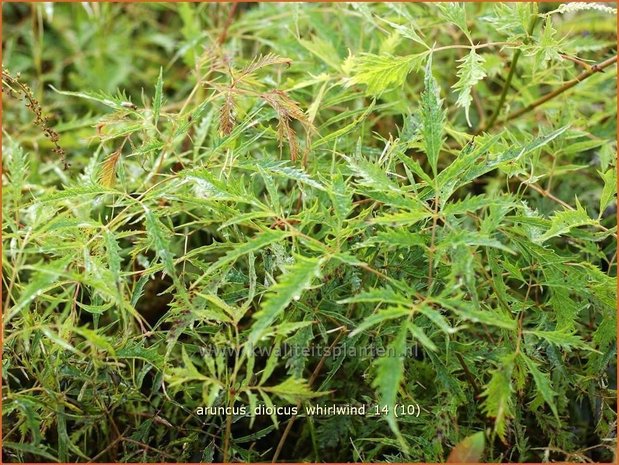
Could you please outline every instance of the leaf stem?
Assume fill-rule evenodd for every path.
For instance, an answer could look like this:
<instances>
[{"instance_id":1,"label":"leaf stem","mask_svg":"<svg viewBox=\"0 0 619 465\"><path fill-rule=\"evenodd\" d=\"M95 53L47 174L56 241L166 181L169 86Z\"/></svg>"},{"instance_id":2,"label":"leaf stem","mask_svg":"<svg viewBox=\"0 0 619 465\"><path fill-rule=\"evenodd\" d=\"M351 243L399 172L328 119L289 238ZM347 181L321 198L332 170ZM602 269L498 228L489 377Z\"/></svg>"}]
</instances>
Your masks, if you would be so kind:
<instances>
[{"instance_id":1,"label":"leaf stem","mask_svg":"<svg viewBox=\"0 0 619 465\"><path fill-rule=\"evenodd\" d=\"M474 377L470 371L463 357L459 352L455 352L456 357L458 360L461 366L469 384L470 384L474 392L474 396L477 397L481 394L481 390Z\"/></svg>"},{"instance_id":2,"label":"leaf stem","mask_svg":"<svg viewBox=\"0 0 619 465\"><path fill-rule=\"evenodd\" d=\"M326 360L327 355L331 353L333 349L340 339L344 332L341 330L329 348L329 350L324 353L318 364L313 371L307 385L311 387L322 369ZM275 452L272 459L272 463L275 463L278 459L287 438L298 415L293 415L290 419L279 441ZM296 406L298 410L302 403L299 401Z\"/></svg>"},{"instance_id":3,"label":"leaf stem","mask_svg":"<svg viewBox=\"0 0 619 465\"><path fill-rule=\"evenodd\" d=\"M478 132L486 131L494 125L498 117L506 99L507 94L514 76L518 61L522 53L522 49L520 47L514 54L508 75L506 79L496 108L486 125L481 129ZM537 22L537 17L534 17L531 21L527 35L528 37L532 34Z\"/></svg>"},{"instance_id":4,"label":"leaf stem","mask_svg":"<svg viewBox=\"0 0 619 465\"><path fill-rule=\"evenodd\" d=\"M437 224L439 215L438 213L439 207L438 184L435 177L435 190L434 209L432 219L431 241L428 253L428 276L427 285L428 293L431 294L431 289L433 278L433 265L435 248L436 232Z\"/></svg>"},{"instance_id":5,"label":"leaf stem","mask_svg":"<svg viewBox=\"0 0 619 465\"><path fill-rule=\"evenodd\" d=\"M527 106L511 114L499 122L501 125L513 120L533 110L539 106L563 93L594 74L602 71L606 68L617 62L618 57L616 55L598 64L594 65L589 69L583 72L571 80L566 82L562 86L538 99Z\"/></svg>"},{"instance_id":6,"label":"leaf stem","mask_svg":"<svg viewBox=\"0 0 619 465\"><path fill-rule=\"evenodd\" d=\"M228 404L231 409L233 408L236 398L236 394L235 390L236 386L236 378L240 366L238 350L235 350L235 359L233 372L229 381L228 392ZM232 415L228 415L226 418L226 423L224 436L223 453L223 462L227 463L229 460L230 440L232 434L231 430L232 424ZM235 322L234 328L236 345L237 349L241 346L240 341L237 323Z\"/></svg>"},{"instance_id":7,"label":"leaf stem","mask_svg":"<svg viewBox=\"0 0 619 465\"><path fill-rule=\"evenodd\" d=\"M234 16L238 7L238 3L233 3L230 9L226 20L223 26L223 28L217 40L218 45L223 45L227 39L228 33L229 28L233 22Z\"/></svg>"},{"instance_id":8,"label":"leaf stem","mask_svg":"<svg viewBox=\"0 0 619 465\"><path fill-rule=\"evenodd\" d=\"M475 50L485 48L493 47L510 46L514 47L523 45L521 43L515 42L490 42L474 45L475 44L470 45L462 44L449 45L435 48L427 51L430 52L436 52L448 50L458 49Z\"/></svg>"}]
</instances>

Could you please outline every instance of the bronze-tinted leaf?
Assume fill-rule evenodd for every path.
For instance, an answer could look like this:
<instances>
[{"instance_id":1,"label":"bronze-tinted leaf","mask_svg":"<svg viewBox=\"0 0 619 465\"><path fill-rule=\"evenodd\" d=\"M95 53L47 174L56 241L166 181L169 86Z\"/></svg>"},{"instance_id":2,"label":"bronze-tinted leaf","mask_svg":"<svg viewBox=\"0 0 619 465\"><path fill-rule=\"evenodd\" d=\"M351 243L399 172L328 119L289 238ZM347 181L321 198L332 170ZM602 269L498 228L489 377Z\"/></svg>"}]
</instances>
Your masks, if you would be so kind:
<instances>
[{"instance_id":1,"label":"bronze-tinted leaf","mask_svg":"<svg viewBox=\"0 0 619 465\"><path fill-rule=\"evenodd\" d=\"M231 92L228 92L225 96L224 102L220 110L220 118L219 125L221 133L225 135L229 135L232 131L234 127L235 123L234 114L233 115L234 107L234 101Z\"/></svg>"},{"instance_id":2,"label":"bronze-tinted leaf","mask_svg":"<svg viewBox=\"0 0 619 465\"><path fill-rule=\"evenodd\" d=\"M113 153L103 162L101 171L100 176L100 180L101 184L107 187L111 187L114 185L116 178L116 173L119 159L122 151L118 150Z\"/></svg>"},{"instance_id":3,"label":"bronze-tinted leaf","mask_svg":"<svg viewBox=\"0 0 619 465\"><path fill-rule=\"evenodd\" d=\"M275 89L260 95L267 104L268 104L276 111L279 121L277 135L281 147L284 140L288 141L292 161L296 160L299 153L299 144L296 137L296 133L290 124L290 120L297 120L302 124L309 138L309 134L315 130L312 124L296 102L283 91Z\"/></svg>"},{"instance_id":4,"label":"bronze-tinted leaf","mask_svg":"<svg viewBox=\"0 0 619 465\"><path fill-rule=\"evenodd\" d=\"M478 463L480 460L483 454L485 446L485 433L482 430L466 438L457 444L452 450L447 460L447 463Z\"/></svg>"},{"instance_id":5,"label":"bronze-tinted leaf","mask_svg":"<svg viewBox=\"0 0 619 465\"><path fill-rule=\"evenodd\" d=\"M280 64L284 64L290 66L292 61L288 58L280 57L272 53L269 53L265 55L261 55L258 57L253 59L246 67L242 69L237 77L237 82L248 76L253 73L262 68L271 65Z\"/></svg>"}]
</instances>

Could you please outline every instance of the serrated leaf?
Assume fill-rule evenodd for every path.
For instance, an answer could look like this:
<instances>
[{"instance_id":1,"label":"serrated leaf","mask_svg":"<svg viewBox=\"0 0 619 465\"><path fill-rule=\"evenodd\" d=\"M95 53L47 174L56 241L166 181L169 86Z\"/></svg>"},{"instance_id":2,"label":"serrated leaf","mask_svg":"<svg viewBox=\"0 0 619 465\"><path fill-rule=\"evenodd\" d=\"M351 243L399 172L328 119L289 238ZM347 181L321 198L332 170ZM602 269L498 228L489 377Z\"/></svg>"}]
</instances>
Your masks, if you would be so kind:
<instances>
[{"instance_id":1,"label":"serrated leaf","mask_svg":"<svg viewBox=\"0 0 619 465\"><path fill-rule=\"evenodd\" d=\"M460 299L438 298L429 298L427 302L433 302L452 311L462 318L475 323L480 323L512 330L516 329L517 325L516 321L507 313L488 309L482 310L478 310L473 307L472 303Z\"/></svg>"},{"instance_id":2,"label":"serrated leaf","mask_svg":"<svg viewBox=\"0 0 619 465\"><path fill-rule=\"evenodd\" d=\"M382 288L379 288L363 291L356 295L336 302L339 304L358 303L366 302L371 303L390 303L405 306L410 304L410 299L397 293L389 287Z\"/></svg>"},{"instance_id":3,"label":"serrated leaf","mask_svg":"<svg viewBox=\"0 0 619 465\"><path fill-rule=\"evenodd\" d=\"M248 168L252 165L256 167L259 167L270 173L290 179L315 188L324 191L325 187L320 183L314 179L306 172L300 168L289 166L287 162L272 162L262 161L258 163L252 162L252 164L243 166Z\"/></svg>"},{"instance_id":4,"label":"serrated leaf","mask_svg":"<svg viewBox=\"0 0 619 465\"><path fill-rule=\"evenodd\" d=\"M273 403L268 394L268 393L261 389L259 392L265 404L270 410L270 411L274 413L271 414L271 419L276 429L280 426L279 425L277 417Z\"/></svg>"},{"instance_id":5,"label":"serrated leaf","mask_svg":"<svg viewBox=\"0 0 619 465\"><path fill-rule=\"evenodd\" d=\"M560 330L552 331L530 330L525 331L525 334L532 334L568 352L573 349L579 349L591 351L596 351L588 345L577 335L567 329L562 329Z\"/></svg>"},{"instance_id":6,"label":"serrated leaf","mask_svg":"<svg viewBox=\"0 0 619 465\"><path fill-rule=\"evenodd\" d=\"M352 121L352 122L342 128L340 128L330 132L322 137L317 141L313 145L314 148L336 139L344 135L349 133L359 125L366 120L367 116L372 113L375 107L376 102L374 99L367 107L363 113Z\"/></svg>"},{"instance_id":7,"label":"serrated leaf","mask_svg":"<svg viewBox=\"0 0 619 465\"><path fill-rule=\"evenodd\" d=\"M50 462L59 462L60 460L56 457L49 453L46 446L40 444L36 445L25 443L18 443L6 441L2 441L3 448L17 451L35 456L41 457L50 460Z\"/></svg>"},{"instance_id":8,"label":"serrated leaf","mask_svg":"<svg viewBox=\"0 0 619 465\"><path fill-rule=\"evenodd\" d=\"M262 249L267 246L282 240L290 234L283 231L269 229L260 233L248 241L243 243L233 244L229 245L233 248L220 258L208 268L206 275L210 275L215 271L232 263L239 258L252 252L255 252Z\"/></svg>"},{"instance_id":9,"label":"serrated leaf","mask_svg":"<svg viewBox=\"0 0 619 465\"><path fill-rule=\"evenodd\" d=\"M347 186L341 174L339 173L333 178L331 187L328 191L330 196L335 214L340 222L344 221L352 210L353 209L352 192L347 190Z\"/></svg>"},{"instance_id":10,"label":"serrated leaf","mask_svg":"<svg viewBox=\"0 0 619 465\"><path fill-rule=\"evenodd\" d=\"M366 86L366 93L369 95L377 96L390 89L399 87L403 85L409 73L414 69L419 67L423 54L404 56L378 55L365 53L353 58L352 76L349 80L349 84L362 84Z\"/></svg>"},{"instance_id":11,"label":"serrated leaf","mask_svg":"<svg viewBox=\"0 0 619 465\"><path fill-rule=\"evenodd\" d=\"M160 67L158 78L155 88L155 94L153 100L153 125L157 126L159 119L162 102L163 88L163 69L164 68Z\"/></svg>"},{"instance_id":12,"label":"serrated leaf","mask_svg":"<svg viewBox=\"0 0 619 465\"><path fill-rule=\"evenodd\" d=\"M295 258L295 263L287 267L286 270L275 285L271 286L261 306L261 310L254 315L254 319L248 339L253 345L262 337L264 333L275 321L293 300L299 300L302 292L310 287L314 278L319 277L320 273L320 269L323 261L321 258L310 258L299 256Z\"/></svg>"},{"instance_id":13,"label":"serrated leaf","mask_svg":"<svg viewBox=\"0 0 619 465\"><path fill-rule=\"evenodd\" d=\"M456 105L464 109L467 122L470 127L471 125L469 114L469 110L472 100L471 89L487 75L484 68L485 59L480 55L476 53L475 49L471 49L468 55L459 61L461 63L458 67L457 77L460 78L452 88L458 92L458 96Z\"/></svg>"},{"instance_id":14,"label":"serrated leaf","mask_svg":"<svg viewBox=\"0 0 619 465\"><path fill-rule=\"evenodd\" d=\"M406 348L407 322L403 322L396 336L387 348L387 354L377 359L374 363L376 370L376 374L371 386L377 389L380 404L388 407L387 421L391 429L398 438L401 444L406 448L406 446L399 430L394 411L400 384L404 376L404 356L406 352Z\"/></svg>"},{"instance_id":15,"label":"serrated leaf","mask_svg":"<svg viewBox=\"0 0 619 465\"><path fill-rule=\"evenodd\" d=\"M444 332L447 334L451 334L455 333L459 330L451 326L446 318L439 311L424 303L417 310L424 315Z\"/></svg>"},{"instance_id":16,"label":"serrated leaf","mask_svg":"<svg viewBox=\"0 0 619 465\"><path fill-rule=\"evenodd\" d=\"M552 388L549 375L540 371L536 363L522 352L518 354L524 361L528 369L532 376L536 386L538 395L541 396L551 409L556 419L559 420L558 411L554 399L557 394Z\"/></svg>"},{"instance_id":17,"label":"serrated leaf","mask_svg":"<svg viewBox=\"0 0 619 465\"><path fill-rule=\"evenodd\" d=\"M616 196L617 192L617 175L615 167L612 167L604 173L599 173L602 178L604 182L604 186L600 197L599 212L599 217L601 218L606 208Z\"/></svg>"},{"instance_id":18,"label":"serrated leaf","mask_svg":"<svg viewBox=\"0 0 619 465\"><path fill-rule=\"evenodd\" d=\"M376 325L385 321L401 318L410 314L411 310L401 306L397 306L395 307L389 307L367 317L349 334L349 337L353 337L358 334Z\"/></svg>"},{"instance_id":19,"label":"serrated leaf","mask_svg":"<svg viewBox=\"0 0 619 465\"><path fill-rule=\"evenodd\" d=\"M7 163L8 171L4 173L10 181L4 188L6 190L15 192L16 196L21 196L23 184L27 181L29 174L29 161L26 154L21 146L11 139L9 139L9 144L3 148L5 162Z\"/></svg>"},{"instance_id":20,"label":"serrated leaf","mask_svg":"<svg viewBox=\"0 0 619 465\"><path fill-rule=\"evenodd\" d=\"M151 241L154 250L164 266L166 273L171 276L175 276L175 268L169 240L168 238L170 234L165 227L152 211L146 209L145 216L145 220L147 233Z\"/></svg>"},{"instance_id":21,"label":"serrated leaf","mask_svg":"<svg viewBox=\"0 0 619 465\"><path fill-rule=\"evenodd\" d=\"M274 394L293 404L300 401L325 395L327 392L313 392L305 380L290 377L276 386L266 387L262 387L261 390Z\"/></svg>"},{"instance_id":22,"label":"serrated leaf","mask_svg":"<svg viewBox=\"0 0 619 465\"><path fill-rule=\"evenodd\" d=\"M498 31L508 34L508 40L518 40L527 35L531 19L535 15L537 15L537 4L523 3L497 3L494 8L493 15L484 19L490 23Z\"/></svg>"},{"instance_id":23,"label":"serrated leaf","mask_svg":"<svg viewBox=\"0 0 619 465\"><path fill-rule=\"evenodd\" d=\"M423 210L425 211L417 211L403 212L391 214L386 214L378 217L372 218L371 223L376 224L383 224L395 226L410 226L431 217L433 213Z\"/></svg>"},{"instance_id":24,"label":"serrated leaf","mask_svg":"<svg viewBox=\"0 0 619 465\"><path fill-rule=\"evenodd\" d=\"M147 347L144 341L135 341L131 340L126 342L124 346L116 350L116 356L121 359L139 359L144 360L156 367L160 366L164 361L163 357L159 352L159 348L155 345Z\"/></svg>"},{"instance_id":25,"label":"serrated leaf","mask_svg":"<svg viewBox=\"0 0 619 465\"><path fill-rule=\"evenodd\" d=\"M64 95L77 97L97 102L119 111L131 111L135 112L135 110L127 100L124 95L120 95L114 96L106 94L102 92L81 92L61 91L50 84L50 88L59 94Z\"/></svg>"},{"instance_id":26,"label":"serrated leaf","mask_svg":"<svg viewBox=\"0 0 619 465\"><path fill-rule=\"evenodd\" d=\"M360 247L377 244L382 244L387 247L405 248L416 247L422 247L426 245L429 240L428 236L420 233L412 233L401 229L399 230L391 230L380 232L375 235L370 237L365 241L357 246Z\"/></svg>"},{"instance_id":27,"label":"serrated leaf","mask_svg":"<svg viewBox=\"0 0 619 465\"><path fill-rule=\"evenodd\" d=\"M166 378L168 379L168 385L171 387L185 384L189 381L200 381L207 385L217 385L221 386L222 383L201 373L196 367L187 353L184 344L181 348L181 354L183 365L182 367L171 368L166 374ZM207 398L209 397L207 393Z\"/></svg>"},{"instance_id":28,"label":"serrated leaf","mask_svg":"<svg viewBox=\"0 0 619 465\"><path fill-rule=\"evenodd\" d=\"M21 311L33 303L36 299L45 294L49 288L54 287L58 277L64 273L66 268L72 257L67 255L67 257L48 263L46 267L38 269L21 292L14 305L8 309L4 316L4 323L6 326L12 318Z\"/></svg>"},{"instance_id":29,"label":"serrated leaf","mask_svg":"<svg viewBox=\"0 0 619 465\"><path fill-rule=\"evenodd\" d=\"M454 215L463 214L469 212L473 212L487 207L496 206L500 206L505 208L516 207L519 205L514 197L507 195L503 195L499 197L480 195L467 197L463 200L453 201L444 206L442 212L446 215Z\"/></svg>"},{"instance_id":30,"label":"serrated leaf","mask_svg":"<svg viewBox=\"0 0 619 465\"><path fill-rule=\"evenodd\" d=\"M107 228L104 232L104 241L107 254L108 265L116 282L120 281L121 263L121 249L114 234Z\"/></svg>"},{"instance_id":31,"label":"serrated leaf","mask_svg":"<svg viewBox=\"0 0 619 465\"><path fill-rule=\"evenodd\" d=\"M427 48L427 46L425 42L410 23L402 25L389 21L383 18L378 18L387 24L395 30L397 34L402 36L415 42Z\"/></svg>"},{"instance_id":32,"label":"serrated leaf","mask_svg":"<svg viewBox=\"0 0 619 465\"><path fill-rule=\"evenodd\" d=\"M490 149L499 141L500 136L486 136L478 137L479 144L465 147L451 165L438 174L436 182L440 190L440 198L443 203L459 188L500 166L501 164L515 161L539 148L543 147L567 130L569 126L564 126L545 135L537 137L528 143L496 153Z\"/></svg>"},{"instance_id":33,"label":"serrated leaf","mask_svg":"<svg viewBox=\"0 0 619 465\"><path fill-rule=\"evenodd\" d=\"M40 330L48 339L60 347L82 357L86 356L83 354L67 341L64 339L50 328L45 327Z\"/></svg>"},{"instance_id":34,"label":"serrated leaf","mask_svg":"<svg viewBox=\"0 0 619 465\"><path fill-rule=\"evenodd\" d=\"M269 426L249 435L237 438L234 438L234 443L239 444L257 441L266 436L275 429L275 425L269 425ZM251 411L254 411L254 409L250 407ZM254 406L255 408L255 403Z\"/></svg>"},{"instance_id":35,"label":"serrated leaf","mask_svg":"<svg viewBox=\"0 0 619 465\"><path fill-rule=\"evenodd\" d=\"M261 387L269 378L275 369L279 360L279 355L280 345L278 341L273 347L273 349L267 360L265 367L262 372L261 377L258 383Z\"/></svg>"},{"instance_id":36,"label":"serrated leaf","mask_svg":"<svg viewBox=\"0 0 619 465\"><path fill-rule=\"evenodd\" d=\"M397 193L401 193L401 190L398 185L391 181L391 180L382 168L375 164L361 158L347 158L348 163L353 171L361 180L362 185L365 185L379 191L389 191Z\"/></svg>"},{"instance_id":37,"label":"serrated leaf","mask_svg":"<svg viewBox=\"0 0 619 465\"><path fill-rule=\"evenodd\" d=\"M424 149L434 175L436 176L438 159L444 141L443 130L445 122L445 112L442 108L442 101L439 95L439 88L432 74L432 54L429 53L425 71L424 85L425 89L421 96L421 118Z\"/></svg>"},{"instance_id":38,"label":"serrated leaf","mask_svg":"<svg viewBox=\"0 0 619 465\"><path fill-rule=\"evenodd\" d=\"M437 4L442 17L448 21L456 25L470 40L471 36L467 23L466 16L465 4L458 2L446 2Z\"/></svg>"},{"instance_id":39,"label":"serrated leaf","mask_svg":"<svg viewBox=\"0 0 619 465\"><path fill-rule=\"evenodd\" d=\"M109 337L103 335L86 327L75 327L71 329L81 336L87 341L94 346L107 352L112 356L115 356L115 351Z\"/></svg>"},{"instance_id":40,"label":"serrated leaf","mask_svg":"<svg viewBox=\"0 0 619 465\"><path fill-rule=\"evenodd\" d=\"M506 426L508 419L512 418L514 414L513 409L513 390L512 385L513 357L510 356L503 359L501 365L493 371L490 380L481 395L485 400L483 404L483 409L487 416L494 419L494 429L501 440L505 443L506 437Z\"/></svg>"},{"instance_id":41,"label":"serrated leaf","mask_svg":"<svg viewBox=\"0 0 619 465\"><path fill-rule=\"evenodd\" d=\"M191 359L187 353L185 346L183 344L182 349L182 358L185 368L190 376L196 379L202 379L203 375L199 372L193 363Z\"/></svg>"},{"instance_id":42,"label":"serrated leaf","mask_svg":"<svg viewBox=\"0 0 619 465\"><path fill-rule=\"evenodd\" d=\"M108 304L97 305L85 304L81 302L76 302L77 306L92 314L97 314L99 315L104 313L108 310L113 306L112 302L106 303Z\"/></svg>"},{"instance_id":43,"label":"serrated leaf","mask_svg":"<svg viewBox=\"0 0 619 465\"><path fill-rule=\"evenodd\" d=\"M585 209L579 204L575 210L565 210L557 213L551 217L551 227L542 235L536 239L537 243L541 244L551 238L563 235L567 233L572 229L578 227L597 224L597 221L590 218Z\"/></svg>"},{"instance_id":44,"label":"serrated leaf","mask_svg":"<svg viewBox=\"0 0 619 465\"><path fill-rule=\"evenodd\" d=\"M255 394L250 391L245 392L248 398L249 405L249 409L251 417L249 426L250 430L252 429L256 418L256 416L257 398ZM273 426L276 427L275 423Z\"/></svg>"},{"instance_id":45,"label":"serrated leaf","mask_svg":"<svg viewBox=\"0 0 619 465\"><path fill-rule=\"evenodd\" d=\"M550 15L548 15L538 42L538 49L541 55L543 63L553 60L557 60L561 58L559 41L555 38L556 32L552 24L552 19Z\"/></svg>"},{"instance_id":46,"label":"serrated leaf","mask_svg":"<svg viewBox=\"0 0 619 465\"><path fill-rule=\"evenodd\" d=\"M434 352L438 350L437 346L434 343L420 327L414 324L409 322L408 327L411 334L419 343L428 350Z\"/></svg>"}]
</instances>

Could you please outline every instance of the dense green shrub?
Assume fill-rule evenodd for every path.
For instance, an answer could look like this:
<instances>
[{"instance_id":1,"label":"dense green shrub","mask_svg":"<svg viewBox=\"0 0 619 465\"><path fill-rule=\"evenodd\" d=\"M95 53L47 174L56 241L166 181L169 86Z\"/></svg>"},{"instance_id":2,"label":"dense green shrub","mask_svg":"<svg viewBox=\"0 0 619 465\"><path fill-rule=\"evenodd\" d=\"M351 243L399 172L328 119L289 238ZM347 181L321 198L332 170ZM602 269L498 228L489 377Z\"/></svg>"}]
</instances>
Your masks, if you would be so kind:
<instances>
[{"instance_id":1,"label":"dense green shrub","mask_svg":"<svg viewBox=\"0 0 619 465\"><path fill-rule=\"evenodd\" d=\"M3 416L5 461L444 461L457 443L480 431L460 452L484 436L483 461L611 461L615 445L616 313L616 65L615 10L597 4L96 4L3 4L3 291L4 301ZM306 416L304 408L316 404L378 406L380 416ZM204 407L260 407L300 407L299 415L205 415ZM420 407L419 415L395 415L393 405Z\"/></svg>"}]
</instances>

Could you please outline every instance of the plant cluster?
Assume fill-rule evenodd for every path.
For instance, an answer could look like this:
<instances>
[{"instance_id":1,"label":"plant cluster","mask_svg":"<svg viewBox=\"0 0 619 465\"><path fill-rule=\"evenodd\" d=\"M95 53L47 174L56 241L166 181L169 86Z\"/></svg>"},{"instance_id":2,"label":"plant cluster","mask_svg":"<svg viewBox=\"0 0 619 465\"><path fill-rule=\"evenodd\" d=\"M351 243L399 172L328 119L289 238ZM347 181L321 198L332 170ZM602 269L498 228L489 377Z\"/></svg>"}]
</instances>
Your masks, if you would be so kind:
<instances>
[{"instance_id":1,"label":"plant cluster","mask_svg":"<svg viewBox=\"0 0 619 465\"><path fill-rule=\"evenodd\" d=\"M462 3L123 4L86 2L79 4L3 4L3 93L22 92L30 107L3 96L3 452L5 461L216 462L220 461L443 462L449 457L505 462L612 461L616 440L616 11L606 4ZM306 416L307 405L377 406L380 416ZM395 406L418 406L420 415L396 415ZM60 146L71 164L63 170Z\"/></svg>"}]
</instances>

